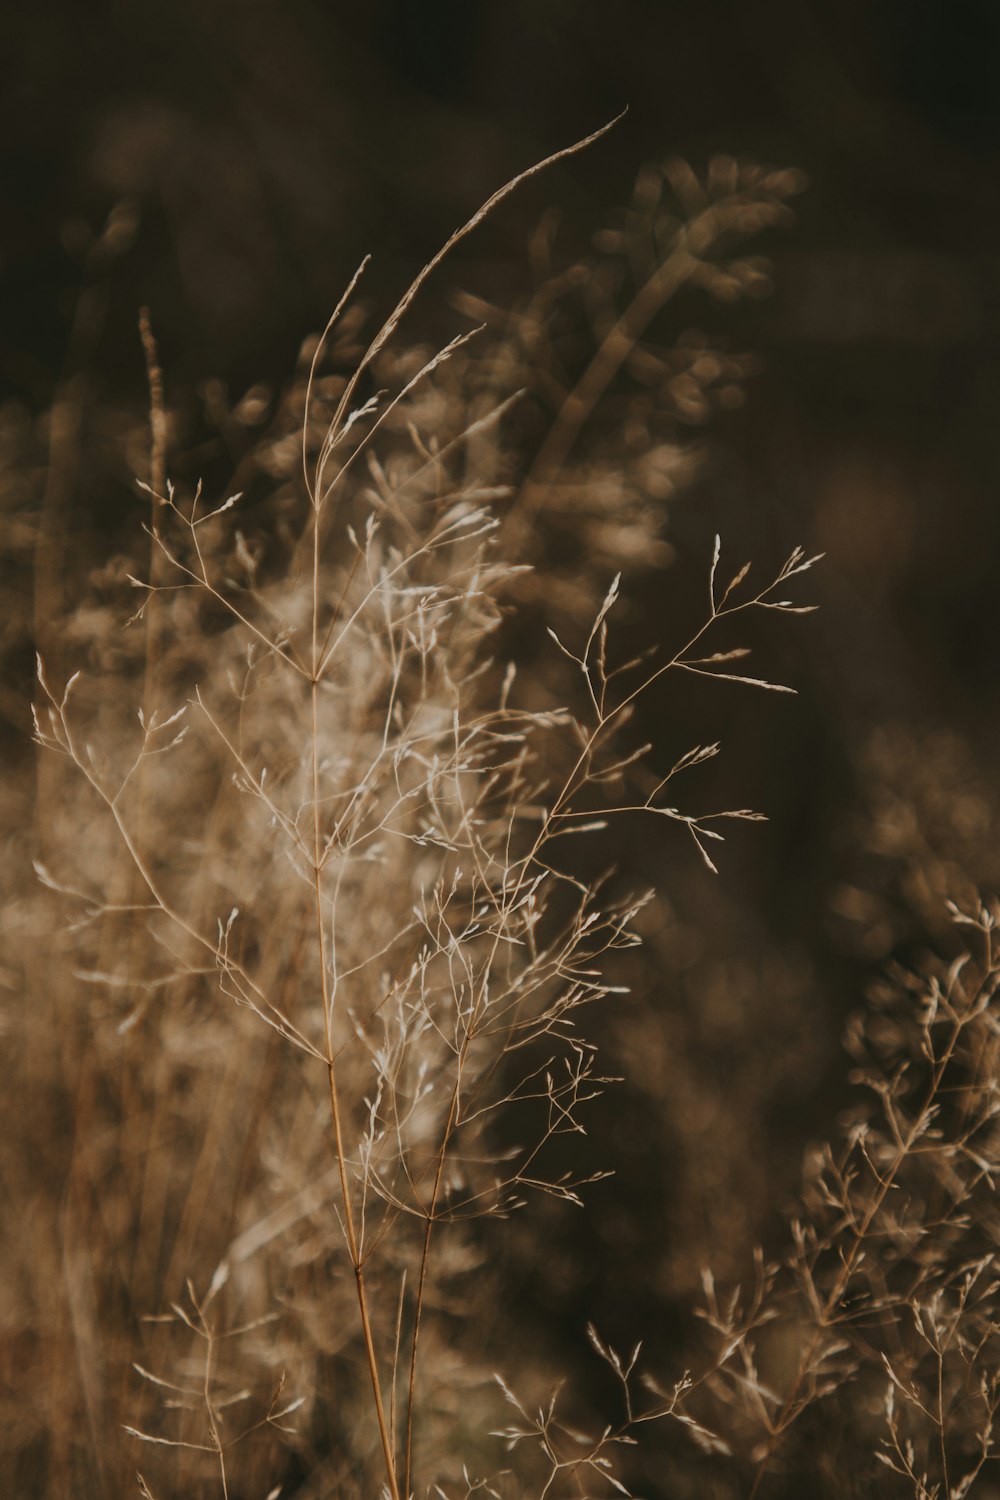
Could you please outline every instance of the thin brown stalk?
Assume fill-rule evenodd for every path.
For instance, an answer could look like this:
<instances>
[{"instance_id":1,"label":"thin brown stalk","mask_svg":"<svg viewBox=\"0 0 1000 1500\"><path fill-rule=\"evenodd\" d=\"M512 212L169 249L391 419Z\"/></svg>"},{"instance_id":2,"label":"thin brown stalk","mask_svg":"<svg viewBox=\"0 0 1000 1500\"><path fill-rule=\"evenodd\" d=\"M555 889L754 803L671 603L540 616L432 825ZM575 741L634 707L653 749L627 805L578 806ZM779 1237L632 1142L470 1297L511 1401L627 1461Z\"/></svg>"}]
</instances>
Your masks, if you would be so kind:
<instances>
[{"instance_id":1,"label":"thin brown stalk","mask_svg":"<svg viewBox=\"0 0 1000 1500\"><path fill-rule=\"evenodd\" d=\"M332 1005L328 977L322 883L323 873L323 851L320 821L318 701L320 659L318 628L319 606L319 514L315 512L312 530L312 657L313 671L310 700L312 739L311 767L313 826L313 877L319 965L326 1040L326 1060L332 1121L344 1214L344 1226L354 1274L364 1342L391 1500L400 1500L392 1438L384 1407L378 1364L371 1323L363 1265L356 1230L352 1196L348 1179L332 1029Z\"/></svg>"},{"instance_id":2,"label":"thin brown stalk","mask_svg":"<svg viewBox=\"0 0 1000 1500\"><path fill-rule=\"evenodd\" d=\"M456 1078L441 1144L437 1153L435 1175L427 1215L422 1245L409 1364L404 1471L404 1495L411 1495L412 1444L418 1348L432 1235L438 1199L447 1153L457 1114L461 1088L462 1071L468 1043L466 1042L458 1061Z\"/></svg>"}]
</instances>

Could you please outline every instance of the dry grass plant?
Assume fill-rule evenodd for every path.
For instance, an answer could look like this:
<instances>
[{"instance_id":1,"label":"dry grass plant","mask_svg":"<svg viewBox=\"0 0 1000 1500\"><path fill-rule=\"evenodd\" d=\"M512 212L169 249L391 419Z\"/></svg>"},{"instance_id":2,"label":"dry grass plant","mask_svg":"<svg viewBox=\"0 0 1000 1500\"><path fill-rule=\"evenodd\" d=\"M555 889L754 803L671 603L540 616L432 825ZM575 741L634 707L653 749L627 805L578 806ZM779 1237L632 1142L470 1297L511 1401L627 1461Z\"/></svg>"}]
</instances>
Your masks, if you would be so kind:
<instances>
[{"instance_id":1,"label":"dry grass plant","mask_svg":"<svg viewBox=\"0 0 1000 1500\"><path fill-rule=\"evenodd\" d=\"M1000 1142L996 994L1000 974L996 907L978 906L967 912L952 907L953 922L970 937L951 962L930 961L918 971L895 970L880 984L847 1036L860 1098L840 1142L810 1153L799 1216L792 1221L792 1248L785 1261L768 1264L759 1256L751 1285L723 1296L706 1272L704 1316L717 1341L716 1357L693 1385L687 1376L677 1391L701 1448L736 1464L748 1495L779 1492L808 1476L824 1480L823 1493L910 1494L917 1500L964 1500L998 1456L993 1426L1000 1395L997 1359L996 1180ZM886 1488L885 1469L898 1478Z\"/></svg>"},{"instance_id":2,"label":"dry grass plant","mask_svg":"<svg viewBox=\"0 0 1000 1500\"><path fill-rule=\"evenodd\" d=\"M72 1352L36 1422L18 1409L12 1435L51 1493L117 1492L139 1454L141 1493L305 1494L575 1494L624 1487L613 1465L633 1426L661 1414L689 1423L686 1382L648 1413L632 1408L631 1366L592 1336L626 1390L627 1423L590 1441L506 1389L520 1416L504 1434L522 1468L491 1480L489 1373L465 1320L491 1282L480 1221L509 1215L538 1192L572 1203L600 1170L552 1170L547 1149L561 1136L583 1134L582 1108L609 1082L581 1028L585 1009L614 995L606 961L636 941L632 923L644 897L614 901L573 873L572 837L597 834L611 816L641 815L682 830L709 868L728 821L757 819L747 808L696 815L674 804L675 785L720 747L700 744L659 770L626 729L639 698L676 673L790 692L744 669L745 649L719 633L752 612L805 613L785 588L817 560L796 550L762 587L724 568L719 540L710 563L706 616L677 650L620 662L608 634L621 579L595 590L601 549L628 566L660 521L643 497L643 474L669 472L678 450L653 431L614 483L613 416L584 460L583 436L623 370L648 386L629 398L633 433L649 418L652 387L683 405L739 372L701 346L672 353L643 345L650 322L679 285L692 281L723 297L756 288L760 265L721 257L731 241L782 219L794 176L720 163L705 182L672 167L684 212L659 211L665 172L639 179L655 254L637 233L611 244L638 290L621 309L622 271L584 290L597 331L596 350L570 379L544 349L553 285L478 363L465 333L426 357L392 350L399 322L442 257L539 164L493 196L418 275L372 340L357 350L356 274L280 414L283 423L246 462L275 485L242 525L238 493L211 505L167 480L167 419L155 343L144 319L153 418L148 567L130 578L140 601L127 650L99 619L90 664L115 674L56 676L40 659L36 739L63 763L39 812L39 878L73 914L61 955L39 950L27 964L35 995L51 992L59 1077L49 1075L46 1105L68 1113L64 1197L56 1239L25 1227L25 1245L45 1247L38 1266L17 1265L36 1338ZM536 534L557 540L571 520L586 556L575 582L561 569L546 605L570 703L539 706L489 651ZM512 374L543 378L556 415L521 485L508 482ZM105 1332L126 1326L140 1391ZM56 1308L38 1303L43 1281L64 1288ZM516 1113L520 1146L496 1126ZM125 1446L110 1435L129 1412ZM74 985L56 982L68 959Z\"/></svg>"}]
</instances>

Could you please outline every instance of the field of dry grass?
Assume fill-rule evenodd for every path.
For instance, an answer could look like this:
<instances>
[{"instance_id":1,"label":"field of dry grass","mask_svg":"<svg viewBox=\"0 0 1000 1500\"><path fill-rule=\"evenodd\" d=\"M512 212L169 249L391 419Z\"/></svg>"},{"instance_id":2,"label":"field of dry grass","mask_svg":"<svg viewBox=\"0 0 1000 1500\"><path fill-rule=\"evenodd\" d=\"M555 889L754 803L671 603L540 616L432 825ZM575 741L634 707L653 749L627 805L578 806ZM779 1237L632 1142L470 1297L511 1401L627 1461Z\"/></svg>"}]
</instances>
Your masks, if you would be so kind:
<instances>
[{"instance_id":1,"label":"field of dry grass","mask_svg":"<svg viewBox=\"0 0 1000 1500\"><path fill-rule=\"evenodd\" d=\"M682 288L722 307L767 291L769 272L754 240L786 225L799 174L716 158L702 174L675 160L641 171L632 203L586 256L565 260L544 226L534 243L535 293L513 310L457 296L465 330L436 347L408 339L410 304L440 298L439 264L523 179L511 182L454 234L381 320L365 305L364 265L280 392L256 389L212 416L240 440L231 483L217 494L171 477L183 427L161 373L152 316L141 318L151 421L108 413L99 439L130 455L142 500L107 555L72 529L80 389L67 380L41 434L8 412L2 454L8 652L38 648L33 761L20 757L3 789L4 1187L0 1433L11 1495L267 1496L766 1496L887 1494L937 1500L990 1496L998 1371L995 1172L1000 1165L996 910L966 887L953 829L988 816L884 735L871 744L872 821L933 955L881 974L848 1029L849 1104L807 1154L799 1199L756 1251L746 1201L725 1179L720 1136L745 1134L728 1170L761 1175L761 1103L809 1043L783 1016L807 981L774 956L752 974L728 972L624 851L651 847L674 868L715 873L720 904L739 825L759 822L752 776L737 763L699 790L720 757L716 734L678 745L669 734L671 693L710 686L734 721L795 690L766 664L774 633L813 611L814 554L734 557L719 538L700 561L700 607L677 635L659 635L635 601L673 575L665 511L697 463L682 425L739 402L751 361L703 337L664 338L663 315ZM620 1349L579 1268L626 1262L638 1222L649 1328ZM696 991L698 1024L732 1041L726 1077L701 1075L691 1032L661 1004L670 966ZM574 1356L534 1328L551 1279L578 1286ZM919 797L931 796L953 853L913 846ZM130 232L118 213L91 250L98 287ZM660 1174L667 1161L675 1232L657 1255ZM845 894L843 918L874 926L875 885ZM615 1170L636 1194L633 1220L603 1194ZM83 349L95 307L82 297L75 328ZM647 744L648 701L669 732ZM649 1137L614 1128L635 1107Z\"/></svg>"}]
</instances>

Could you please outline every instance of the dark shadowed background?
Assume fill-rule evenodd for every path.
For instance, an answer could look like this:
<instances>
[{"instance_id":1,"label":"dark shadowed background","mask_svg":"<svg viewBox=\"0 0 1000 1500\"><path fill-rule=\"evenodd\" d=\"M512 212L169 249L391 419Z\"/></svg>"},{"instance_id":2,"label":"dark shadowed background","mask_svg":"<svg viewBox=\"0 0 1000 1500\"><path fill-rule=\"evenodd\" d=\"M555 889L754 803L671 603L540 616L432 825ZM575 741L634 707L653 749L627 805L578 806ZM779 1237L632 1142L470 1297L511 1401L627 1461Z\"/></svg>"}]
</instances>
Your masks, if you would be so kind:
<instances>
[{"instance_id":1,"label":"dark shadowed background","mask_svg":"<svg viewBox=\"0 0 1000 1500\"><path fill-rule=\"evenodd\" d=\"M773 567L797 542L829 556L810 584L823 609L766 648L769 673L798 687L798 699L667 702L648 710L651 738L691 722L700 739L725 738L727 757L709 794L765 810L771 823L735 835L713 880L681 844L637 826L618 862L666 892L668 914L650 934L662 1050L646 1045L648 1017L603 1023L614 1071L638 1074L638 1088L597 1108L592 1151L619 1176L594 1190L582 1218L565 1209L509 1233L510 1276L527 1327L574 1348L588 1316L622 1337L657 1322L663 1348L706 1254L732 1274L757 1238L781 1237L778 1214L794 1190L804 1143L830 1131L848 1082L838 1034L879 968L943 939L945 896L1000 881L997 839L1000 315L1000 8L992 0L672 1L668 0L374 0L365 6L275 0L96 3L8 7L2 26L0 392L25 419L46 412L73 381L85 392L79 461L61 481L80 548L128 547L138 525L133 478L140 461L86 412L138 412L147 398L136 310L150 307L171 404L184 408L209 379L223 380L231 396L285 380L305 335L321 326L363 253L375 255L364 296L381 310L471 209L514 173L628 108L627 117L596 147L530 184L474 235L424 292L413 329L454 331L453 287L513 304L529 287L528 239L544 210L558 208L567 244L583 247L627 199L642 162L680 154L698 168L720 150L806 171L794 229L768 240L775 294L718 319L724 342L762 358L745 403L691 434L705 453L698 477L670 510L671 567L634 589L631 623L646 639L673 631L700 609L712 533L722 532L730 556ZM16 758L23 749L34 640L5 628L4 740ZM121 252L95 260L91 242L111 214L118 215ZM186 476L212 472L218 455L193 446L175 460Z\"/></svg>"}]
</instances>

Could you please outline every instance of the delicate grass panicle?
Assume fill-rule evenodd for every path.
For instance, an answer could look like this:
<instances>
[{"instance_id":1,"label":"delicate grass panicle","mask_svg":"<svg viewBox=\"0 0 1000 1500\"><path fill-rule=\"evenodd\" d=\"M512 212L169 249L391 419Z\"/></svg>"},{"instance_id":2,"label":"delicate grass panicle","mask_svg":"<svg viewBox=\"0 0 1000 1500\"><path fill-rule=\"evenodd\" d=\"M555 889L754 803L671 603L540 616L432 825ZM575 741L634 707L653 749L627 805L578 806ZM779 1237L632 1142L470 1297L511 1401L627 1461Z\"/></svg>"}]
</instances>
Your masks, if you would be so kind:
<instances>
[{"instance_id":1,"label":"delicate grass panicle","mask_svg":"<svg viewBox=\"0 0 1000 1500\"><path fill-rule=\"evenodd\" d=\"M607 961L632 944L640 899L609 900L578 876L573 839L637 812L682 832L711 870L728 821L759 818L749 809L686 811L685 773L718 753L713 742L662 763L625 731L641 695L678 673L790 692L750 670L728 627L754 613L806 613L794 585L817 559L797 550L760 585L713 547L704 616L681 645L622 662L612 632L622 574L655 556L663 503L686 470L675 427L734 397L743 366L696 341L652 349L643 341L656 315L683 284L725 299L758 289L763 264L728 253L732 242L783 220L795 176L719 161L703 181L679 165L644 172L623 226L599 239L597 260L558 278L539 239L540 291L515 320L476 305L495 337L461 334L439 351L396 350L399 324L432 269L521 179L498 192L416 277L375 337L359 345L358 272L260 440L247 448L235 492L212 502L170 482L163 386L148 319L142 325L154 400L149 562L128 570L140 604L112 675L38 672L37 741L62 761L39 815L39 877L72 913L65 946L76 987L59 1002L55 1101L73 1117L58 1245L35 1273L65 1287L64 1311L41 1328L72 1357L51 1398L52 1493L117 1492L138 1460L142 1494L470 1496L629 1493L629 1448L654 1417L693 1435L692 1466L731 1464L754 1495L781 1473L818 1404L840 1401L886 1469L921 1498L966 1495L993 1452L995 1287L996 939L990 911L962 917L979 950L941 975L893 980L852 1042L877 1107L852 1125L844 1148L817 1156L787 1267L760 1266L750 1294L707 1299L719 1350L707 1373L637 1395L636 1364L591 1335L623 1391L622 1420L589 1439L538 1398L530 1372L496 1389L486 1310L496 1274L488 1226L542 1193L574 1204L602 1166L566 1170L557 1138L583 1132L583 1108L609 1081L582 1030L583 1011L616 993ZM506 608L527 596L550 628L520 673L494 658ZM521 417L525 385L552 415L545 427ZM42 952L34 962L39 995L54 968ZM38 1435L21 1413L18 1439L27 1453ZM504 1396L515 1412L509 1425L492 1434ZM562 664L538 686L539 660Z\"/></svg>"},{"instance_id":2,"label":"delicate grass panicle","mask_svg":"<svg viewBox=\"0 0 1000 1500\"><path fill-rule=\"evenodd\" d=\"M839 1143L814 1151L807 1163L801 1215L791 1222L792 1249L780 1264L758 1259L752 1286L722 1298L706 1274L704 1316L719 1345L716 1360L678 1402L703 1448L740 1461L749 1495L769 1493L783 1475L811 1472L848 1494L910 1494L918 1500L959 1500L974 1490L987 1465L999 1457L993 1426L999 1402L996 1178L1000 1164L997 993L1000 971L996 907L953 908L953 920L971 939L950 964L929 963L921 972L896 971L881 984L847 1036L863 1098Z\"/></svg>"}]
</instances>

